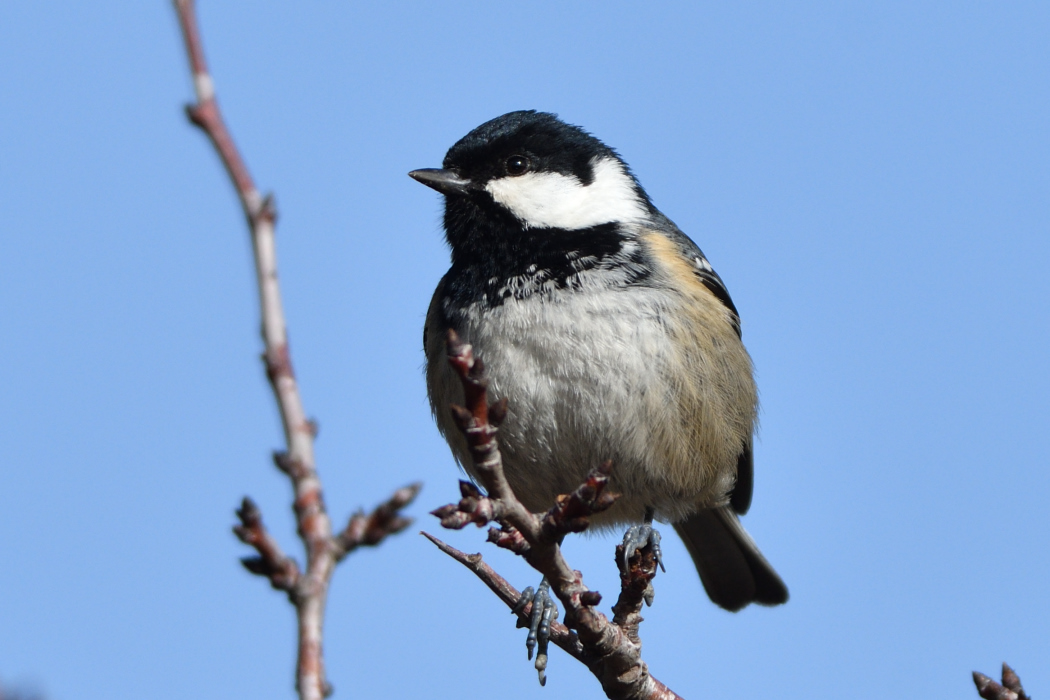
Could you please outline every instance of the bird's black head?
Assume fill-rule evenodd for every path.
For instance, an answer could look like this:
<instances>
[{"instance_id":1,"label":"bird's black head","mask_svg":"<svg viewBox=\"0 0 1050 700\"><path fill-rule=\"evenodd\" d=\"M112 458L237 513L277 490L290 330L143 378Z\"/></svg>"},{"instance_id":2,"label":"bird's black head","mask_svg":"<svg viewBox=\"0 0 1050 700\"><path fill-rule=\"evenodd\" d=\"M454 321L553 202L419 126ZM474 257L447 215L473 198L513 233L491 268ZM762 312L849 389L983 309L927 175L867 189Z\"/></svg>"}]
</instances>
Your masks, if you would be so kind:
<instances>
[{"instance_id":1,"label":"bird's black head","mask_svg":"<svg viewBox=\"0 0 1050 700\"><path fill-rule=\"evenodd\" d=\"M442 163L445 169L454 170L476 182L483 182L506 177L516 177L529 173L555 173L576 178L584 185L590 185L594 180L593 160L603 157L618 159L616 154L599 140L578 127L564 123L553 114L529 110L509 113L480 125L451 147Z\"/></svg>"},{"instance_id":2,"label":"bird's black head","mask_svg":"<svg viewBox=\"0 0 1050 700\"><path fill-rule=\"evenodd\" d=\"M454 257L465 249L477 251L505 244L524 235L534 241L539 236L587 230L606 225L640 221L649 214L652 204L625 164L612 149L579 127L567 124L552 114L530 110L511 112L478 126L455 144L445 156L442 169L415 170L409 175L446 195L445 229Z\"/></svg>"}]
</instances>

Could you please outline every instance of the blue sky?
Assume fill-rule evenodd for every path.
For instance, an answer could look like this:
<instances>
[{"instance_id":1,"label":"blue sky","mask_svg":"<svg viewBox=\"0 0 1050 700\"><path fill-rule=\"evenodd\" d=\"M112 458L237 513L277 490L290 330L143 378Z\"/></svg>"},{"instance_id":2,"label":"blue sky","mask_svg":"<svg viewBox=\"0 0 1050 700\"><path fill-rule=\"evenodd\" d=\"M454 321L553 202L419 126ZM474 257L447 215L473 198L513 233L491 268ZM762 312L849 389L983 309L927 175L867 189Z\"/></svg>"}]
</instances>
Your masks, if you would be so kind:
<instances>
[{"instance_id":1,"label":"blue sky","mask_svg":"<svg viewBox=\"0 0 1050 700\"><path fill-rule=\"evenodd\" d=\"M732 291L757 368L763 405L754 506L744 522L792 589L788 606L728 614L708 603L682 545L667 532L666 563L641 632L653 673L686 697L884 697L901 693L930 698L975 697L968 674L1010 660L1034 695L1050 690L1049 502L1050 187L1050 6L1037 2L731 3L261 3L200 1L200 17L221 104L259 185L278 196L280 266L296 364L307 409L321 424L317 455L331 512L339 519L415 479L427 484L412 512L427 531L439 530L427 511L455 498L458 473L430 418L422 377L421 326L431 291L447 265L437 195L404 176L412 168L437 166L448 146L474 126L511 109L539 108L584 126L621 152L659 207L698 242ZM43 689L50 698L292 697L293 616L284 598L236 564L246 551L228 531L241 495L252 494L287 549L295 549L287 483L267 459L282 440L263 372L248 241L238 205L209 145L182 117L192 88L169 2L136 2L0 3L0 297L6 386L0 395L0 682ZM465 680L509 698L600 697L584 667L553 651L547 689L540 689L511 616L472 576L417 535L415 529L374 550L354 554L335 575L328 621L326 659L338 696L459 697ZM569 560L608 598L616 591L612 537L582 537L566 545ZM463 550L480 551L520 589L536 580L531 571L472 529L443 535Z\"/></svg>"}]
</instances>

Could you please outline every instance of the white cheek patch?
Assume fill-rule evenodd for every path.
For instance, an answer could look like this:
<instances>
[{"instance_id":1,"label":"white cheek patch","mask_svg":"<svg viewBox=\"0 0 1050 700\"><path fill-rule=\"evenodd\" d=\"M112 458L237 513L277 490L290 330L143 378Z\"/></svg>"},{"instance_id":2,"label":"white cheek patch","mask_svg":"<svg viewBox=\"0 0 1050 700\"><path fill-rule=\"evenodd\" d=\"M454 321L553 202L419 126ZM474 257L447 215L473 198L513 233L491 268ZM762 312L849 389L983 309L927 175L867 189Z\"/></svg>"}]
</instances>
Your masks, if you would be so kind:
<instances>
[{"instance_id":1,"label":"white cheek patch","mask_svg":"<svg viewBox=\"0 0 1050 700\"><path fill-rule=\"evenodd\" d=\"M575 176L558 173L530 173L517 177L507 177L491 180L485 187L494 199L505 207L528 227L576 230L612 222L627 223L644 219L648 211L636 192L634 183L616 158L606 157L593 163L594 179L590 185L585 185Z\"/></svg>"}]
</instances>

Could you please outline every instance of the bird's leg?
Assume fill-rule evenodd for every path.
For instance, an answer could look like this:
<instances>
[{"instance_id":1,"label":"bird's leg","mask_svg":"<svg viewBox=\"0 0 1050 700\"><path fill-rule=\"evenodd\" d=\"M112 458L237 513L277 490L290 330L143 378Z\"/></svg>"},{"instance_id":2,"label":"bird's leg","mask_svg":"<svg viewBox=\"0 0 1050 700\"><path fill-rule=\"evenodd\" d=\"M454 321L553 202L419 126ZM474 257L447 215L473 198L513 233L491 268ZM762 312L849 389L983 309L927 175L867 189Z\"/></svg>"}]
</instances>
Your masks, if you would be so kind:
<instances>
[{"instance_id":1,"label":"bird's leg","mask_svg":"<svg viewBox=\"0 0 1050 700\"><path fill-rule=\"evenodd\" d=\"M535 591L531 586L526 588L522 593L512 612L517 615L531 601L532 606L526 645L528 649L528 658L532 660L534 651L538 650L536 656L535 667L538 672L540 685L545 685L546 679L545 673L551 622L559 613L557 605L551 596L548 580L544 577Z\"/></svg>"},{"instance_id":2,"label":"bird's leg","mask_svg":"<svg viewBox=\"0 0 1050 700\"><path fill-rule=\"evenodd\" d=\"M623 571L627 573L629 560L640 550L647 546L651 547L656 560L662 571L666 571L662 562L662 553L660 547L661 535L652 525L654 514L654 508L648 507L646 509L643 523L631 526L624 535L623 544L623 551L621 565ZM647 599L647 604L651 604L651 600Z\"/></svg>"}]
</instances>

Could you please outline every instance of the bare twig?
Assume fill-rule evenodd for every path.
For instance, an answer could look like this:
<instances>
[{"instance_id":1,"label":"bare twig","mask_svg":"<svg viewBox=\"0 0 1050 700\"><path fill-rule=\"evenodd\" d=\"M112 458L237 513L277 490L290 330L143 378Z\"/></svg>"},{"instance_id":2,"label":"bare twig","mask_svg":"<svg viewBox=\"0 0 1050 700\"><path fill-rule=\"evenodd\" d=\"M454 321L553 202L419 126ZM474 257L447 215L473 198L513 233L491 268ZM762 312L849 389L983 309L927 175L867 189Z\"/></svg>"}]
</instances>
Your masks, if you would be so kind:
<instances>
[{"instance_id":1,"label":"bare twig","mask_svg":"<svg viewBox=\"0 0 1050 700\"><path fill-rule=\"evenodd\" d=\"M452 406L453 416L466 438L478 477L488 494L484 495L471 484L461 485L462 501L434 511L445 526L458 529L472 522L479 526L495 520L501 527L490 530L489 540L518 554L545 577L566 610L565 627L551 625L551 641L582 662L597 676L608 698L615 700L633 699L671 700L680 697L652 676L642 658L638 629L642 601L652 598L650 582L655 574L655 553L647 548L631 559L627 572L621 576L622 587L613 622L595 608L602 596L584 586L581 573L573 570L563 557L559 543L565 534L586 529L590 515L607 509L616 498L605 491L612 465L607 463L595 469L574 493L560 497L554 507L541 517L529 512L514 494L504 474L497 438L498 426L506 412L506 403L488 404L483 365L473 357L472 349L450 331L448 341L449 362L459 375L463 385L466 407ZM517 613L520 621L526 621L531 608L515 609L520 594L477 556L465 554L427 535L440 549L468 567Z\"/></svg>"},{"instance_id":2,"label":"bare twig","mask_svg":"<svg viewBox=\"0 0 1050 700\"><path fill-rule=\"evenodd\" d=\"M250 229L261 310L265 369L277 402L286 441L286 451L274 454L276 465L290 477L294 492L294 507L299 535L306 549L306 568L301 572L295 562L283 554L274 539L264 529L259 509L247 498L238 513L242 524L234 529L239 539L254 547L260 556L244 559L244 565L254 573L267 577L275 588L286 591L296 608L298 623L298 655L295 683L301 699L319 700L332 692L325 675L322 647L323 620L329 583L336 563L359 545L375 545L387 535L401 531L411 522L398 514L418 493L419 484L403 488L370 515L356 514L343 532L333 537L331 521L325 507L321 483L315 467L314 444L316 424L306 416L292 366L277 274L275 240L276 211L272 195L261 196L229 133L216 100L213 83L206 66L193 0L174 0L192 73L197 102L185 108L190 121L204 131L213 144L234 185Z\"/></svg>"},{"instance_id":3,"label":"bare twig","mask_svg":"<svg viewBox=\"0 0 1050 700\"><path fill-rule=\"evenodd\" d=\"M1026 695L1017 674L1005 661L1002 666L1001 684L978 672L973 672L973 678L980 696L986 700L1031 700L1030 696Z\"/></svg>"},{"instance_id":4,"label":"bare twig","mask_svg":"<svg viewBox=\"0 0 1050 700\"><path fill-rule=\"evenodd\" d=\"M429 533L421 532L424 536L437 546L440 550L465 566L481 579L517 616L519 627L528 626L533 606L531 604L515 609L522 595L516 588L484 562L481 553L469 555L447 544ZM591 659L579 641L576 634L560 622L553 621L551 625L551 641L572 656L587 664Z\"/></svg>"},{"instance_id":5,"label":"bare twig","mask_svg":"<svg viewBox=\"0 0 1050 700\"><path fill-rule=\"evenodd\" d=\"M234 533L241 541L257 550L260 556L242 558L242 563L249 572L269 578L274 589L285 591L291 595L295 592L300 576L298 566L292 558L285 556L279 545L263 525L261 512L255 503L249 497L245 497L237 514L242 524L233 528Z\"/></svg>"},{"instance_id":6,"label":"bare twig","mask_svg":"<svg viewBox=\"0 0 1050 700\"><path fill-rule=\"evenodd\" d=\"M387 536L401 532L412 523L412 519L401 516L400 511L412 502L423 486L417 482L396 491L393 496L384 503L374 509L372 513L365 515L363 511L356 512L350 519L346 527L333 539L337 549L337 556L340 560L359 546L376 546Z\"/></svg>"}]
</instances>

